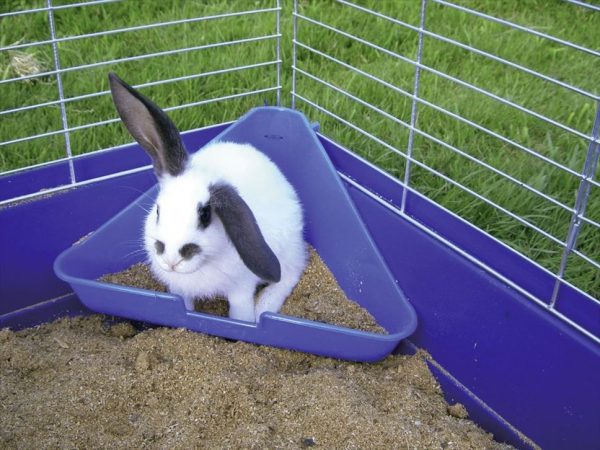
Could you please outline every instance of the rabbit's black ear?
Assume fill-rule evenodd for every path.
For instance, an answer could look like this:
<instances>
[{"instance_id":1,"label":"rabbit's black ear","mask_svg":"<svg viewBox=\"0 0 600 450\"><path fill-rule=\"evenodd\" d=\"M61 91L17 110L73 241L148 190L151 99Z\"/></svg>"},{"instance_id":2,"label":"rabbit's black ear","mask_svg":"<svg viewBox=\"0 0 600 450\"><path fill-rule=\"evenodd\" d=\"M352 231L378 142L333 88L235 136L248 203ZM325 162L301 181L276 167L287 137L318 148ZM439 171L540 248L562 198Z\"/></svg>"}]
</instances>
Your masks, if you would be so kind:
<instances>
[{"instance_id":1,"label":"rabbit's black ear","mask_svg":"<svg viewBox=\"0 0 600 450\"><path fill-rule=\"evenodd\" d=\"M111 72L109 76L110 87L114 104L124 124L130 133L152 158L156 174L159 177L166 173L173 176L179 175L185 168L188 156L180 136L179 131L163 110L126 83L115 74Z\"/></svg>"},{"instance_id":2,"label":"rabbit's black ear","mask_svg":"<svg viewBox=\"0 0 600 450\"><path fill-rule=\"evenodd\" d=\"M281 277L281 267L278 259L264 239L252 212L233 186L225 183L219 183L210 187L210 202L222 222L229 237L244 263L252 272L263 280L270 282L278 282Z\"/></svg>"}]
</instances>

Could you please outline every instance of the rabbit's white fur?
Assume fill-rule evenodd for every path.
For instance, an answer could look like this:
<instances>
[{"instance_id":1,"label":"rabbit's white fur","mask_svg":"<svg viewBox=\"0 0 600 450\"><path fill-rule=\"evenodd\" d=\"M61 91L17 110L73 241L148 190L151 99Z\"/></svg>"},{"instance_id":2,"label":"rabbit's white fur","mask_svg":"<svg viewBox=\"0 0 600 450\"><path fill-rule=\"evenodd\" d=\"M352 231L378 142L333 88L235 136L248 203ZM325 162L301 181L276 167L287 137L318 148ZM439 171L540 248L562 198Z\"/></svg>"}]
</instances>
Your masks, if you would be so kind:
<instances>
[{"instance_id":1,"label":"rabbit's white fur","mask_svg":"<svg viewBox=\"0 0 600 450\"><path fill-rule=\"evenodd\" d=\"M303 235L303 214L296 192L270 159L250 145L221 142L216 142L195 153L187 162L185 170L177 176L163 174L160 178L160 190L156 203L148 215L145 225L145 245L154 275L168 286L169 291L182 296L188 309L193 309L194 297L206 298L221 295L228 299L231 318L255 322L264 311L277 312L298 281L306 265L307 256ZM209 201L209 185L223 181L234 187L253 213L264 239L280 262L281 280L270 284L261 291L256 306L254 300L255 289L262 282L243 262L228 236L217 214L213 214L210 225L205 230L198 227L197 204ZM202 250L190 259L182 259L179 250L187 243L197 244ZM165 244L164 253L160 256L155 248L157 239ZM157 204L160 209L160 217L157 221Z\"/></svg>"}]
</instances>

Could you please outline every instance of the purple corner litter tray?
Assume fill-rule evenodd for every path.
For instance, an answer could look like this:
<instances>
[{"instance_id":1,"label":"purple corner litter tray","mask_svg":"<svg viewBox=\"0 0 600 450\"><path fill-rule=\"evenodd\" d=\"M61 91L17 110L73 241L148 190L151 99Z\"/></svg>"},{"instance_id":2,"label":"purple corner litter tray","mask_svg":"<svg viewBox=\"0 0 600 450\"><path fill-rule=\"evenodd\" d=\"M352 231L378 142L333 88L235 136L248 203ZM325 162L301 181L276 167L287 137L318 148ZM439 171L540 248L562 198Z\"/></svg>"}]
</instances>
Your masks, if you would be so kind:
<instances>
[{"instance_id":1,"label":"purple corner litter tray","mask_svg":"<svg viewBox=\"0 0 600 450\"><path fill-rule=\"evenodd\" d=\"M70 284L82 302L90 309L101 313L173 327L181 327L227 338L286 348L355 361L376 361L388 355L402 339L413 333L417 324L415 312L399 288L364 225L329 158L305 117L301 113L285 108L264 107L253 109L217 136L215 140L252 144L270 157L279 167L299 193L305 212L305 239L313 246L330 269L347 295L369 311L388 334L370 333L279 314L265 313L257 324L186 310L182 297L172 294L116 285L97 281L104 274L120 271L142 260L144 255L134 251L140 245L145 212L157 193L157 186L151 189L101 227L81 243L66 250L55 260L54 269L59 277Z\"/></svg>"}]
</instances>

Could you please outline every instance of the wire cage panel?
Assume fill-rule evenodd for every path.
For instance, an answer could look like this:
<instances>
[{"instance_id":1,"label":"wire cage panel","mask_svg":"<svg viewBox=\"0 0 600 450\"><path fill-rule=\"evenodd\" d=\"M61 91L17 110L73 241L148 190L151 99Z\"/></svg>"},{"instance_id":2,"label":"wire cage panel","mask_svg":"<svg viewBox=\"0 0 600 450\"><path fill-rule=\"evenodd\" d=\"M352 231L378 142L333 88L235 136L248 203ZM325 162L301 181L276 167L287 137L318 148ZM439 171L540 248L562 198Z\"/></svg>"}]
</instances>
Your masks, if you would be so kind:
<instances>
[{"instance_id":1,"label":"wire cage panel","mask_svg":"<svg viewBox=\"0 0 600 450\"><path fill-rule=\"evenodd\" d=\"M120 125L110 99L106 74L110 70L117 71L169 110L183 131L207 125L231 121L260 100L278 105L281 89L280 28L280 6L278 1L262 1L225 8L221 2L194 3L184 2L163 2L147 8L140 4L112 0L72 3L46 0L35 7L13 11L0 9L0 27L3 37L0 47L3 75L0 81L0 95L3 99L0 109L0 139L1 169L6 175L58 162L67 162L69 170L69 185L77 185L79 179L74 162L76 158L94 151L102 151L130 141ZM24 192L17 198L2 198L4 203L39 195L36 191ZM46 189L65 189L65 184L61 183Z\"/></svg>"},{"instance_id":2,"label":"wire cage panel","mask_svg":"<svg viewBox=\"0 0 600 450\"><path fill-rule=\"evenodd\" d=\"M561 286L566 285L587 297L593 316L598 314L600 291L600 224L597 213L600 204L590 192L597 190L598 128L600 121L600 96L590 74L600 65L600 53L582 30L565 37L559 21L577 19L585 26L600 26L600 16L593 5L569 2L556 5L557 19L545 18L544 32L539 31L525 9L521 15L530 22L527 26L509 18L508 11L497 5L431 0L399 3L338 0L327 14L310 4L295 2L294 25L293 103L303 110L319 117L327 134L376 164L397 179L409 191L422 193L496 238L535 263L554 279L553 288L541 295L515 283L475 256L477 263L595 341L600 342L598 324L593 321L582 325L561 301ZM408 218L412 214L404 196L397 209Z\"/></svg>"}]
</instances>

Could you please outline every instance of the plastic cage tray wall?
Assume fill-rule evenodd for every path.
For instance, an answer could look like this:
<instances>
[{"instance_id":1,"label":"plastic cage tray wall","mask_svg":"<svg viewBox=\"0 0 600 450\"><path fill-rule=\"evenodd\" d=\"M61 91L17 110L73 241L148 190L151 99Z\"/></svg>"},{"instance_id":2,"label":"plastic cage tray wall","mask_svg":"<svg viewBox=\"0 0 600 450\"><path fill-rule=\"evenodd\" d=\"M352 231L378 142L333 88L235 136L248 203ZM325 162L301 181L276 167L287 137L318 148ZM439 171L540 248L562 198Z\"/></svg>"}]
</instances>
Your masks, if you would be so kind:
<instances>
[{"instance_id":1,"label":"plastic cage tray wall","mask_svg":"<svg viewBox=\"0 0 600 450\"><path fill-rule=\"evenodd\" d=\"M430 368L442 386L447 401L465 404L470 417L498 439L520 448L531 448L531 442L524 439L517 429L544 449L595 449L600 439L600 390L597 383L600 370L600 347L464 256L469 254L485 262L498 273L537 292L547 292L554 284L554 279L534 264L455 215L415 192L407 190L405 214L399 213L404 191L402 185L353 153L320 134L317 138L325 150L393 276L409 299L419 318L417 330L399 347L403 352L421 348L431 355ZM149 163L147 155L136 146L127 145L73 159L80 186L30 201L12 202L0 208L0 327L25 328L66 316L89 313L69 286L55 276L51 266L58 255L80 238L99 228L157 182L151 170L136 170ZM0 177L0 200L16 198L29 192L69 184L69 164L64 160L50 165ZM565 286L563 307L592 329L599 330L598 312L578 292ZM225 123L183 134L187 148L199 148L231 127ZM373 311L384 326L398 320ZM97 179L117 172L126 172L117 178ZM453 244L453 249L436 237L432 233ZM319 247L319 242L310 233L307 237ZM327 220L334 220L331 211L326 211ZM336 245L335 239L322 243ZM400 308L395 304L386 307Z\"/></svg>"},{"instance_id":2,"label":"plastic cage tray wall","mask_svg":"<svg viewBox=\"0 0 600 450\"><path fill-rule=\"evenodd\" d=\"M268 155L279 167L298 192L305 212L305 237L314 247L333 273L346 294L369 311L390 334L369 333L273 313L264 313L258 325L186 310L182 298L176 295L114 285L96 280L104 274L120 271L141 260L139 252L132 256L131 242L140 242L145 214L159 188L154 187L81 243L70 248L58 257L54 269L60 278L69 282L83 303L94 311L168 326L181 327L229 338L305 351L349 360L370 361L381 359L392 351L401 339L411 334L417 325L414 311L396 284L363 224L326 153L303 114L287 109L266 107L254 109L214 139L220 141L250 143Z\"/></svg>"}]
</instances>

